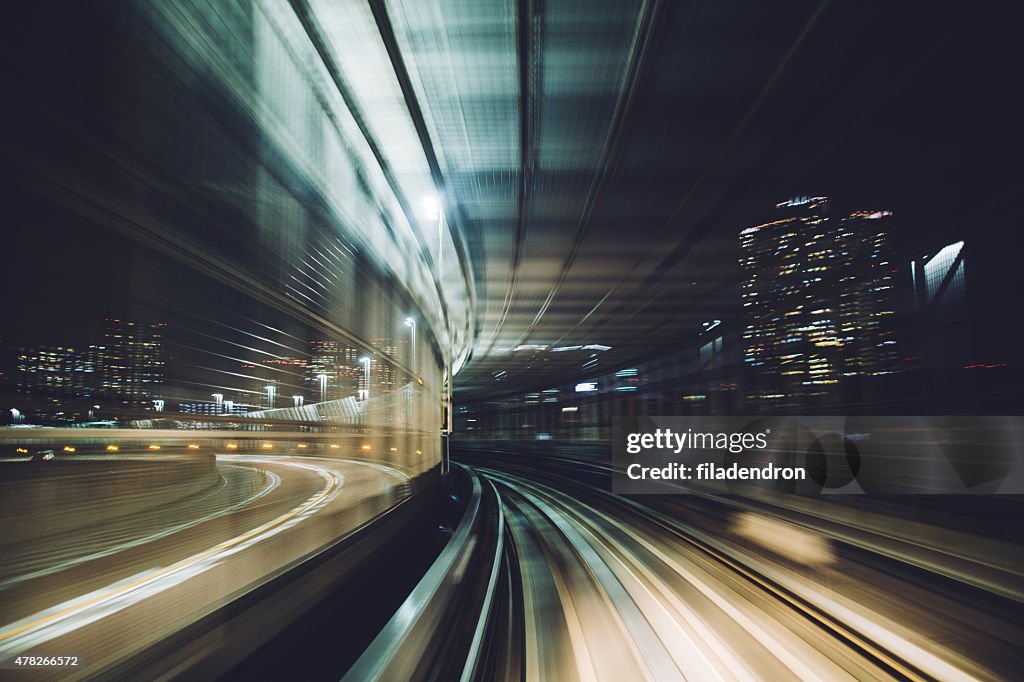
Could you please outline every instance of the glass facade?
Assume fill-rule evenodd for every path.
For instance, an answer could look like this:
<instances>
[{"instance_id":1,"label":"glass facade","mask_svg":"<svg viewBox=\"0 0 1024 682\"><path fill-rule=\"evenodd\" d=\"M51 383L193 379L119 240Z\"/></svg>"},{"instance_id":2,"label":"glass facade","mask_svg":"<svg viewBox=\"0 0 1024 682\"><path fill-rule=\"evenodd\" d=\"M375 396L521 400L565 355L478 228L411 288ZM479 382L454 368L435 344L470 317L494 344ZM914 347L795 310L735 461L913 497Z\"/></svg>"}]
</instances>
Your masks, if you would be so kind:
<instances>
[{"instance_id":1,"label":"glass facade","mask_svg":"<svg viewBox=\"0 0 1024 682\"><path fill-rule=\"evenodd\" d=\"M965 283L964 260L961 254L965 243L961 241L945 246L929 258L924 259L922 263L926 301L930 304L944 304L957 302L962 303L965 295Z\"/></svg>"}]
</instances>

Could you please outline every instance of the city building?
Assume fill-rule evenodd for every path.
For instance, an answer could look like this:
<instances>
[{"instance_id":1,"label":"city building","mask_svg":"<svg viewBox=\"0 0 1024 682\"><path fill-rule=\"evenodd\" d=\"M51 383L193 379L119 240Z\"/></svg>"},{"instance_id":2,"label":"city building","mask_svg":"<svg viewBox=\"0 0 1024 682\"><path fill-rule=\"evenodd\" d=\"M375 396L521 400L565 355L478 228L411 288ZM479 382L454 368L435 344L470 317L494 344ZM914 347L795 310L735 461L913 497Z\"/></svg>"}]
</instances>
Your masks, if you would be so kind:
<instances>
[{"instance_id":1,"label":"city building","mask_svg":"<svg viewBox=\"0 0 1024 682\"><path fill-rule=\"evenodd\" d=\"M842 218L839 223L837 247L842 255L841 263L846 270L839 280L839 316L843 376L876 376L894 373L900 368L900 358L895 329L896 300L894 286L897 269L891 259L889 239L891 211L856 211Z\"/></svg>"},{"instance_id":2,"label":"city building","mask_svg":"<svg viewBox=\"0 0 1024 682\"><path fill-rule=\"evenodd\" d=\"M398 388L395 370L389 362L379 361L373 363L371 370L371 384L375 393L388 393L394 391ZM389 339L378 339L373 342L388 358L399 358L398 346Z\"/></svg>"},{"instance_id":3,"label":"city building","mask_svg":"<svg viewBox=\"0 0 1024 682\"><path fill-rule=\"evenodd\" d=\"M201 402L179 403L179 412L185 414L192 414L208 416L243 415L255 409L260 409L249 405L237 404L232 401L225 401L219 405L215 402Z\"/></svg>"},{"instance_id":4,"label":"city building","mask_svg":"<svg viewBox=\"0 0 1024 682\"><path fill-rule=\"evenodd\" d=\"M974 355L973 324L969 321L966 276L966 261L967 249L963 240L934 249L910 262L910 271L918 333L917 350L921 356L922 365L932 370L949 369L968 366L978 362Z\"/></svg>"},{"instance_id":5,"label":"city building","mask_svg":"<svg viewBox=\"0 0 1024 682\"><path fill-rule=\"evenodd\" d=\"M23 393L85 398L96 394L101 384L104 364L104 346L90 345L83 348L59 345L43 345L39 346L20 347L17 351L17 391Z\"/></svg>"},{"instance_id":6,"label":"city building","mask_svg":"<svg viewBox=\"0 0 1024 682\"><path fill-rule=\"evenodd\" d=\"M319 402L356 395L363 377L363 370L359 363L361 355L357 348L334 341L322 340L309 341L310 355L305 368L305 381L309 392L315 402Z\"/></svg>"},{"instance_id":7,"label":"city building","mask_svg":"<svg viewBox=\"0 0 1024 682\"><path fill-rule=\"evenodd\" d=\"M828 197L799 197L776 204L776 220L744 229L740 232L741 266L744 274L741 293L746 325L743 333L744 359L750 370L751 398L778 404L797 402L804 398L826 395L845 378L888 374L898 369L894 327L893 267L889 260L887 231L891 213L887 211L857 211L837 219L829 214Z\"/></svg>"},{"instance_id":8,"label":"city building","mask_svg":"<svg viewBox=\"0 0 1024 682\"><path fill-rule=\"evenodd\" d=\"M918 310L941 309L954 312L966 306L965 263L966 248L963 240L943 247L912 261L910 266L916 306Z\"/></svg>"},{"instance_id":9,"label":"city building","mask_svg":"<svg viewBox=\"0 0 1024 682\"><path fill-rule=\"evenodd\" d=\"M318 402L351 396L364 396L368 387L372 396L395 391L399 388L394 367L385 359L374 358L370 363L369 380L367 385L367 371L360 358L367 357L366 352L347 344L326 340L314 340L309 342L310 356L305 365L305 380L309 394ZM399 346L387 339L378 339L373 342L386 358L399 358Z\"/></svg>"},{"instance_id":10,"label":"city building","mask_svg":"<svg viewBox=\"0 0 1024 682\"><path fill-rule=\"evenodd\" d=\"M163 342L166 324L138 322L107 318L104 340L104 365L102 375L102 393L126 406L138 406L148 402L159 395L160 387L163 381L165 363Z\"/></svg>"}]
</instances>

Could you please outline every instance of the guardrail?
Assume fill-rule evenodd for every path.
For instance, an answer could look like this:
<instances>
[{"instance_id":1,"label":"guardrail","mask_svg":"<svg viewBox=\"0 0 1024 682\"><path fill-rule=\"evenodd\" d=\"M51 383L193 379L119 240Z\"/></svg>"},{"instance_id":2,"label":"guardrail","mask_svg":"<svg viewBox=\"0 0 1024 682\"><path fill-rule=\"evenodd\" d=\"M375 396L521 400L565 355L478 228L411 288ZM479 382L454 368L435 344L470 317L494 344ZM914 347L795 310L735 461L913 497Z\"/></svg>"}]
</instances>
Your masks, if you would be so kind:
<instances>
[{"instance_id":1,"label":"guardrail","mask_svg":"<svg viewBox=\"0 0 1024 682\"><path fill-rule=\"evenodd\" d=\"M470 478L471 487L469 504L451 539L435 562L382 630L343 678L346 682L427 678L473 680L482 661L490 615L494 606L504 550L504 520L499 499L493 486L465 467L457 466L458 474ZM464 614L472 614L468 626Z\"/></svg>"}]
</instances>

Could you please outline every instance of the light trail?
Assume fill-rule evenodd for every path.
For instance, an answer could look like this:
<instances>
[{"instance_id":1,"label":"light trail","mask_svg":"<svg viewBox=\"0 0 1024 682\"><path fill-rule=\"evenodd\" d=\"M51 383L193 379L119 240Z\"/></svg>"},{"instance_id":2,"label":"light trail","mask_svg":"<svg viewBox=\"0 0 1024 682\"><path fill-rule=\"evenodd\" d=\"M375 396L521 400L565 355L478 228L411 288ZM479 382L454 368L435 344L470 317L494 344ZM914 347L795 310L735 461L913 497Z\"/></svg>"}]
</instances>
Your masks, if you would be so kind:
<instances>
[{"instance_id":1,"label":"light trail","mask_svg":"<svg viewBox=\"0 0 1024 682\"><path fill-rule=\"evenodd\" d=\"M643 651L658 650L658 645L668 647L680 672L688 679L727 672L730 678L749 679L752 671L764 670L764 653L775 659L793 679L818 679L840 675L844 668L835 657L838 647L850 649L841 658L851 661L859 659L860 673L871 675L878 661L907 679L977 680L974 675L907 638L897 624L867 608L844 603L753 556L747 556L693 528L684 530L679 524L626 499L621 503L648 520L639 525L622 516L583 502L558 489L503 472L485 469L480 471L510 492L502 498L514 508L526 503L541 513L532 524L540 537L549 536L539 519L563 536L573 562L581 563L606 595L608 605L621 618L635 615L623 624ZM762 653L749 660L748 645L725 637L723 626L708 628L717 618L666 581L659 565L694 588L712 609L719 612ZM828 635L814 645L785 623L791 620L788 614L807 617L807 623L819 623ZM546 563L553 574L564 571L566 557L559 562L532 561L524 564L524 593L530 590L525 574ZM562 603L578 604L584 597L562 581L555 581L568 592L558 595ZM702 640L707 649L687 663L676 648L687 648L686 641L697 650ZM738 598L744 580L751 582L759 601ZM581 635L592 649L594 633L583 632L572 638L574 650ZM555 636L551 627L536 634L541 640ZM688 545L700 551L693 557L679 549ZM643 619L646 627L636 630L637 616ZM645 654L641 658L649 667L653 660ZM661 666L656 676L660 680L666 669ZM734 570L722 574L721 564ZM686 624L698 640L688 636ZM704 655L711 654L719 665Z\"/></svg>"},{"instance_id":2,"label":"light trail","mask_svg":"<svg viewBox=\"0 0 1024 682\"><path fill-rule=\"evenodd\" d=\"M314 471L324 480L324 487L293 509L249 531L158 570L140 575L50 608L6 626L0 634L0 654L16 653L91 623L183 581L210 568L226 557L274 535L302 520L326 504L343 485L344 476L326 468L283 459L256 459L243 456L223 456L224 459L261 463L271 463Z\"/></svg>"},{"instance_id":3,"label":"light trail","mask_svg":"<svg viewBox=\"0 0 1024 682\"><path fill-rule=\"evenodd\" d=\"M84 555L0 581L0 591L26 581L46 576L98 559L153 542L226 515L251 504L279 487L281 480L274 472L264 472L268 480L264 487L248 498L222 509L199 518L179 524L158 532L113 546L109 548Z\"/></svg>"}]
</instances>

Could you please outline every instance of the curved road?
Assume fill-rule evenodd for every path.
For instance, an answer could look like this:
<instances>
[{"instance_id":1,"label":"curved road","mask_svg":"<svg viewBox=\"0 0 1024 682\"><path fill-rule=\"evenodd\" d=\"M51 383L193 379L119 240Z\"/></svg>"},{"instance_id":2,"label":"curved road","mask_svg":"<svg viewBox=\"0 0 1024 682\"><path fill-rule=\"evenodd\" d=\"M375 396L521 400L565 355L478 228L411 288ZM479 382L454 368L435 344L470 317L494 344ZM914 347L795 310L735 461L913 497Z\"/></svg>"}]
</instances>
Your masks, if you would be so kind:
<instances>
[{"instance_id":1,"label":"curved road","mask_svg":"<svg viewBox=\"0 0 1024 682\"><path fill-rule=\"evenodd\" d=\"M98 525L40 537L12 548L0 560L0 661L22 654L73 655L82 658L81 674L91 674L209 613L337 541L408 497L411 485L406 474L379 464L305 457L267 455L218 455L216 481L208 488L170 504L125 518L111 518Z\"/></svg>"}]
</instances>

